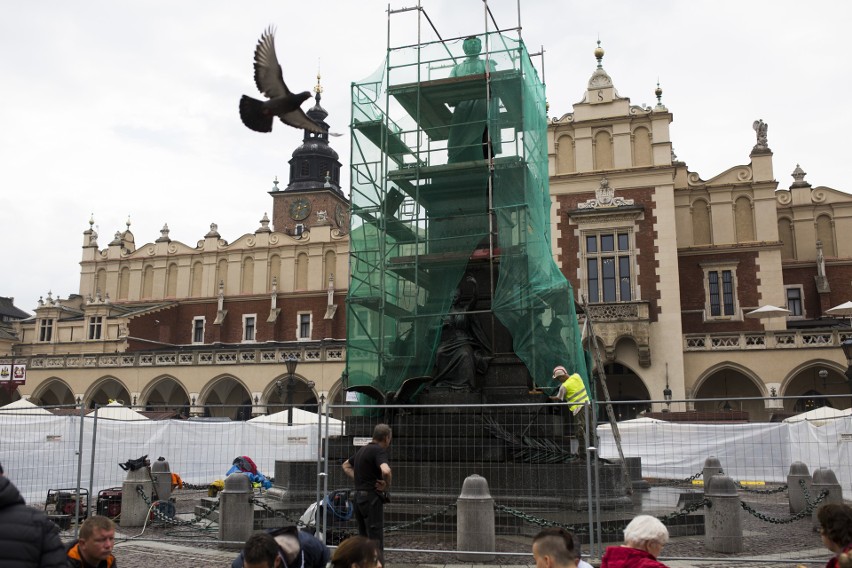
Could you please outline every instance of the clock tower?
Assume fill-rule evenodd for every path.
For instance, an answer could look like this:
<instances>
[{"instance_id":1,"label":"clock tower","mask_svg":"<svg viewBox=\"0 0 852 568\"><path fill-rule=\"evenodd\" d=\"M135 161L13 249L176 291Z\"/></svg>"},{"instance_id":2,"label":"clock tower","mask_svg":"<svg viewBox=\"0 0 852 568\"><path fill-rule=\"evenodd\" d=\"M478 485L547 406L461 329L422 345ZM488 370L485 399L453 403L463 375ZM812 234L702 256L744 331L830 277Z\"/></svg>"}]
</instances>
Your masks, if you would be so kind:
<instances>
[{"instance_id":1,"label":"clock tower","mask_svg":"<svg viewBox=\"0 0 852 568\"><path fill-rule=\"evenodd\" d=\"M289 181L286 188L280 190L277 179L270 193L273 198L273 212L272 221L274 230L295 236L316 226L328 225L347 233L349 225L348 215L349 204L340 187L340 164L337 153L329 144L327 132L318 134L305 130L302 144L294 151L290 160ZM306 112L310 118L328 130L328 125L325 120L329 113L320 106L322 88L319 75L315 89L315 105Z\"/></svg>"}]
</instances>

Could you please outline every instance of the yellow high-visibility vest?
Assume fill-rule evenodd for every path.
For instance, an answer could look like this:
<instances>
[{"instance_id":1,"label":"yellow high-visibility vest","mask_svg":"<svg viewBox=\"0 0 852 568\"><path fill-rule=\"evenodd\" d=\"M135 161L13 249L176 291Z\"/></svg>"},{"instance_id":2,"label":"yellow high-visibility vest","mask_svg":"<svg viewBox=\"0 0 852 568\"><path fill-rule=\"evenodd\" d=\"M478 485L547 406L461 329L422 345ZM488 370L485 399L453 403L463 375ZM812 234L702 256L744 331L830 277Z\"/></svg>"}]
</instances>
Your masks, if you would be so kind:
<instances>
[{"instance_id":1,"label":"yellow high-visibility vest","mask_svg":"<svg viewBox=\"0 0 852 568\"><path fill-rule=\"evenodd\" d=\"M568 377L568 378L562 385L565 389L565 401L567 402L572 413L576 413L582 405L590 400L587 394L586 388L580 375L575 373Z\"/></svg>"}]
</instances>

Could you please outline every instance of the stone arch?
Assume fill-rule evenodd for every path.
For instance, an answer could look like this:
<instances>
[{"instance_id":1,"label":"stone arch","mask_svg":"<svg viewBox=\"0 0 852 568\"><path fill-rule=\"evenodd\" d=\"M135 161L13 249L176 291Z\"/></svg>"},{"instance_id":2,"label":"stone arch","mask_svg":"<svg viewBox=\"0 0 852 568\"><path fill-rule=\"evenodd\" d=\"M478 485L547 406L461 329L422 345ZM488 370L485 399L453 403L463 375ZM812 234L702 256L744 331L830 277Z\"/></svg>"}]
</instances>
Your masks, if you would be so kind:
<instances>
[{"instance_id":1,"label":"stone arch","mask_svg":"<svg viewBox=\"0 0 852 568\"><path fill-rule=\"evenodd\" d=\"M737 242L750 242L755 240L755 234L754 211L752 200L744 194L735 199L734 204L734 212L736 236Z\"/></svg>"},{"instance_id":2,"label":"stone arch","mask_svg":"<svg viewBox=\"0 0 852 568\"><path fill-rule=\"evenodd\" d=\"M712 244L712 227L710 207L708 202L702 198L693 200L690 208L692 216L693 236L693 245L705 245Z\"/></svg>"},{"instance_id":3,"label":"stone arch","mask_svg":"<svg viewBox=\"0 0 852 568\"><path fill-rule=\"evenodd\" d=\"M145 406L146 410L172 410L177 412L184 416L189 416L189 395L182 383L176 378L170 375L163 375L149 382L142 390L138 403Z\"/></svg>"},{"instance_id":4,"label":"stone arch","mask_svg":"<svg viewBox=\"0 0 852 568\"><path fill-rule=\"evenodd\" d=\"M319 407L318 403L319 399L314 383L298 373L293 376L292 404L296 407L316 413ZM287 409L287 388L289 377L286 373L276 377L268 384L263 393L263 397L269 414L282 411Z\"/></svg>"},{"instance_id":5,"label":"stone arch","mask_svg":"<svg viewBox=\"0 0 852 568\"><path fill-rule=\"evenodd\" d=\"M151 299L153 295L154 267L150 264L146 264L143 269L143 275L142 296L141 294L142 299Z\"/></svg>"},{"instance_id":6,"label":"stone arch","mask_svg":"<svg viewBox=\"0 0 852 568\"><path fill-rule=\"evenodd\" d=\"M632 137L633 141L633 166L648 166L652 165L652 153L651 134L648 128L641 126L634 129Z\"/></svg>"},{"instance_id":7,"label":"stone arch","mask_svg":"<svg viewBox=\"0 0 852 568\"><path fill-rule=\"evenodd\" d=\"M788 413L801 412L812 409L818 406L830 406L843 409L852 406L852 398L847 397L819 399L820 396L849 394L849 387L845 375L846 367L828 359L813 359L801 363L790 371L781 384L781 394L786 397L798 397L783 400L784 408ZM827 370L827 375L824 379L818 376L821 369Z\"/></svg>"},{"instance_id":8,"label":"stone arch","mask_svg":"<svg viewBox=\"0 0 852 568\"><path fill-rule=\"evenodd\" d=\"M576 171L575 154L575 149L574 140L572 136L566 134L559 137L556 142L557 150L557 173L572 173Z\"/></svg>"},{"instance_id":9,"label":"stone arch","mask_svg":"<svg viewBox=\"0 0 852 568\"><path fill-rule=\"evenodd\" d=\"M794 226L790 218L786 217L781 217L778 221L778 229L779 239L781 242L781 255L783 260L791 260L796 259L796 250Z\"/></svg>"},{"instance_id":10,"label":"stone arch","mask_svg":"<svg viewBox=\"0 0 852 568\"><path fill-rule=\"evenodd\" d=\"M769 417L762 400L740 400L749 397L764 397L768 396L767 388L763 381L755 372L741 364L725 361L712 366L705 370L697 379L692 390L692 397L695 401L695 411L714 412L722 410L741 410L749 413L749 420L763 420ZM712 399L704 402L700 399Z\"/></svg>"},{"instance_id":11,"label":"stone arch","mask_svg":"<svg viewBox=\"0 0 852 568\"><path fill-rule=\"evenodd\" d=\"M823 251L824 257L836 257L836 253L834 229L834 222L830 215L826 214L820 214L815 221L817 240L822 241Z\"/></svg>"},{"instance_id":12,"label":"stone arch","mask_svg":"<svg viewBox=\"0 0 852 568\"><path fill-rule=\"evenodd\" d=\"M652 410L649 401L653 398L647 386L640 376L629 366L623 363L615 361L608 361L604 363L607 387L617 421L637 418L642 412ZM599 373L595 373L595 385L598 401L604 400ZM607 421L606 411L602 407L598 412L599 420Z\"/></svg>"},{"instance_id":13,"label":"stone arch","mask_svg":"<svg viewBox=\"0 0 852 568\"><path fill-rule=\"evenodd\" d=\"M179 269L177 263L174 262L169 264L166 274L166 298L175 298L177 297L178 271Z\"/></svg>"},{"instance_id":14,"label":"stone arch","mask_svg":"<svg viewBox=\"0 0 852 568\"><path fill-rule=\"evenodd\" d=\"M30 401L41 406L51 407L76 404L73 391L66 381L58 377L50 377L39 384L33 392L30 398Z\"/></svg>"},{"instance_id":15,"label":"stone arch","mask_svg":"<svg viewBox=\"0 0 852 568\"><path fill-rule=\"evenodd\" d=\"M609 132L605 130L599 130L594 136L594 168L597 170L605 170L613 168L613 149L612 138Z\"/></svg>"},{"instance_id":16,"label":"stone arch","mask_svg":"<svg viewBox=\"0 0 852 568\"><path fill-rule=\"evenodd\" d=\"M253 293L254 279L254 259L251 257L246 257L243 261L241 268L241 294L249 294Z\"/></svg>"},{"instance_id":17,"label":"stone arch","mask_svg":"<svg viewBox=\"0 0 852 568\"><path fill-rule=\"evenodd\" d=\"M250 419L252 406L251 391L240 379L230 374L221 374L211 380L200 390L196 405L204 407L204 416L211 417L228 418L232 420L243 421Z\"/></svg>"},{"instance_id":18,"label":"stone arch","mask_svg":"<svg viewBox=\"0 0 852 568\"><path fill-rule=\"evenodd\" d=\"M87 408L94 408L95 404L102 406L107 405L111 400L118 401L125 405L129 406L132 402L129 390L120 379L113 376L105 376L98 379L91 384L86 391L84 397L84 403Z\"/></svg>"},{"instance_id":19,"label":"stone arch","mask_svg":"<svg viewBox=\"0 0 852 568\"><path fill-rule=\"evenodd\" d=\"M199 297L202 295L203 273L203 265L201 261L195 261L192 265L190 276L190 297Z\"/></svg>"},{"instance_id":20,"label":"stone arch","mask_svg":"<svg viewBox=\"0 0 852 568\"><path fill-rule=\"evenodd\" d=\"M124 300L129 298L130 280L130 267L125 266L120 269L119 274L118 298Z\"/></svg>"},{"instance_id":21,"label":"stone arch","mask_svg":"<svg viewBox=\"0 0 852 568\"><path fill-rule=\"evenodd\" d=\"M308 286L308 268L309 258L306 252L299 252L296 258L295 283L295 290L307 290Z\"/></svg>"}]
</instances>

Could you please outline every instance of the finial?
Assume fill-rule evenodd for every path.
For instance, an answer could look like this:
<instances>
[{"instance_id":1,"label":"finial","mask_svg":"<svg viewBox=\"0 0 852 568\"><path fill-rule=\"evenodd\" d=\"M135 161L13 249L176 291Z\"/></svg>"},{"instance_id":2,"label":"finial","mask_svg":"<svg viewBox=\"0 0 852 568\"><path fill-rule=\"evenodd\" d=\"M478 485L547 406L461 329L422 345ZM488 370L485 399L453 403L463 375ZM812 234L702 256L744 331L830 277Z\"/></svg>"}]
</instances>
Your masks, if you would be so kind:
<instances>
[{"instance_id":1,"label":"finial","mask_svg":"<svg viewBox=\"0 0 852 568\"><path fill-rule=\"evenodd\" d=\"M791 188L802 187L810 187L810 184L805 180L806 172L802 169L798 163L797 164L795 169L791 174L794 179L794 182L791 186Z\"/></svg>"},{"instance_id":2,"label":"finial","mask_svg":"<svg viewBox=\"0 0 852 568\"><path fill-rule=\"evenodd\" d=\"M657 81L657 86L655 90L655 94L657 98L658 103L658 107L662 105L661 99L663 92L663 91L660 86L659 79Z\"/></svg>"},{"instance_id":3,"label":"finial","mask_svg":"<svg viewBox=\"0 0 852 568\"><path fill-rule=\"evenodd\" d=\"M278 184L279 182L277 176L275 176L273 183L274 185L272 189L273 193L274 192L280 191Z\"/></svg>"},{"instance_id":4,"label":"finial","mask_svg":"<svg viewBox=\"0 0 852 568\"><path fill-rule=\"evenodd\" d=\"M324 188L330 188L332 187L330 183L330 173L331 172L327 171L325 177L325 181Z\"/></svg>"},{"instance_id":5,"label":"finial","mask_svg":"<svg viewBox=\"0 0 852 568\"><path fill-rule=\"evenodd\" d=\"M88 222L90 226L90 229L93 228L95 221L93 215L93 213L91 213L90 216L90 218Z\"/></svg>"},{"instance_id":6,"label":"finial","mask_svg":"<svg viewBox=\"0 0 852 568\"><path fill-rule=\"evenodd\" d=\"M321 85L321 73L319 69L319 60L318 62L317 83L315 87L314 88L314 92L318 94L320 94L324 91Z\"/></svg>"},{"instance_id":7,"label":"finial","mask_svg":"<svg viewBox=\"0 0 852 568\"><path fill-rule=\"evenodd\" d=\"M602 60L605 53L604 49L601 46L601 42L599 38L597 41L597 48L593 51L598 63L597 66L598 69L602 69Z\"/></svg>"},{"instance_id":8,"label":"finial","mask_svg":"<svg viewBox=\"0 0 852 568\"><path fill-rule=\"evenodd\" d=\"M126 221L126 225L128 231L129 230L131 225L131 222L130 215L129 213Z\"/></svg>"}]
</instances>

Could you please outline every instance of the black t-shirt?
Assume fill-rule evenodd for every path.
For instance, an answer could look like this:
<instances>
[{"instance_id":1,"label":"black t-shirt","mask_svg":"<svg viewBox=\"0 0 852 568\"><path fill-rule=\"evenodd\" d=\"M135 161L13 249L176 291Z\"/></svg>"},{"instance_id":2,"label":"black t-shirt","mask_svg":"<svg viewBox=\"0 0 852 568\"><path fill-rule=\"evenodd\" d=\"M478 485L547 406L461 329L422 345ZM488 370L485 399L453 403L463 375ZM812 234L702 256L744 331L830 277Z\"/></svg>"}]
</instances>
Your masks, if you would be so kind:
<instances>
[{"instance_id":1,"label":"black t-shirt","mask_svg":"<svg viewBox=\"0 0 852 568\"><path fill-rule=\"evenodd\" d=\"M352 466L354 470L355 490L370 491L375 490L375 482L382 479L381 464L388 464L387 450L375 442L371 442L359 450L350 460Z\"/></svg>"}]
</instances>

